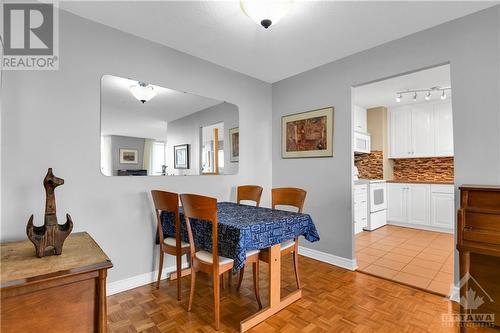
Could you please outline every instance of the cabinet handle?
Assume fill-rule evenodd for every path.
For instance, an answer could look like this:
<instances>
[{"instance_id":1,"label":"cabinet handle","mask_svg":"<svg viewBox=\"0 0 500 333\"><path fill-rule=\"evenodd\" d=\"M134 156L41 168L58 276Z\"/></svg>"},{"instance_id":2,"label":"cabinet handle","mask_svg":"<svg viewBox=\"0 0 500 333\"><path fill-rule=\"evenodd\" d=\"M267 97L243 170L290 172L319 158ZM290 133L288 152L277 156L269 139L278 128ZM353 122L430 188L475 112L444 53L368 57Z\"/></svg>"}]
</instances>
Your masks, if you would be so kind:
<instances>
[{"instance_id":1,"label":"cabinet handle","mask_svg":"<svg viewBox=\"0 0 500 333\"><path fill-rule=\"evenodd\" d=\"M367 220L367 218L361 218L361 220Z\"/></svg>"}]
</instances>

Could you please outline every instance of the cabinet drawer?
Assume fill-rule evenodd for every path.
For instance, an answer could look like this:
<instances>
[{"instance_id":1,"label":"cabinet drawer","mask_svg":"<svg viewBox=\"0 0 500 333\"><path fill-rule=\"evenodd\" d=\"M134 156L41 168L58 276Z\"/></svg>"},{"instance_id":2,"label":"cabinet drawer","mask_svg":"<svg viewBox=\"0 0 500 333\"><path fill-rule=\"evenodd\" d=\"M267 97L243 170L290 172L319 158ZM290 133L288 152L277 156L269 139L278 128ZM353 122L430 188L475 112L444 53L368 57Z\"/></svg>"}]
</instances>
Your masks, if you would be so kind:
<instances>
[{"instance_id":1,"label":"cabinet drawer","mask_svg":"<svg viewBox=\"0 0 500 333\"><path fill-rule=\"evenodd\" d=\"M354 218L357 222L358 221L363 218L366 218L368 214L367 209L367 205L356 205L355 207L354 214Z\"/></svg>"},{"instance_id":2,"label":"cabinet drawer","mask_svg":"<svg viewBox=\"0 0 500 333\"><path fill-rule=\"evenodd\" d=\"M367 195L362 193L360 194L355 194L354 201L355 205L362 204L367 204Z\"/></svg>"},{"instance_id":3,"label":"cabinet drawer","mask_svg":"<svg viewBox=\"0 0 500 333\"><path fill-rule=\"evenodd\" d=\"M454 194L454 185L443 185L431 184L431 192L434 193L439 193Z\"/></svg>"}]
</instances>

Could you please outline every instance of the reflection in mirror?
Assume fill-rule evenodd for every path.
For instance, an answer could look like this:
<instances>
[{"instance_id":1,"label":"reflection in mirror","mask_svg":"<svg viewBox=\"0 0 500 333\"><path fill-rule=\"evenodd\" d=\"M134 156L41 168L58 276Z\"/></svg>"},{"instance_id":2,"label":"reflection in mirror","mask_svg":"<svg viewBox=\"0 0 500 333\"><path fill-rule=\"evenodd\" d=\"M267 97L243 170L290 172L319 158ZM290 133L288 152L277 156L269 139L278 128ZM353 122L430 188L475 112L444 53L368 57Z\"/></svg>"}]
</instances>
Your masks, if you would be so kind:
<instances>
[{"instance_id":1,"label":"reflection in mirror","mask_svg":"<svg viewBox=\"0 0 500 333\"><path fill-rule=\"evenodd\" d=\"M237 105L170 89L142 82L109 75L104 75L101 81L101 172L108 176L144 176L236 174L238 170L238 159L234 157L235 151L239 156L239 143L229 131L239 127L239 117ZM233 148L238 144L238 150ZM233 149L229 149L232 144Z\"/></svg>"}]
</instances>

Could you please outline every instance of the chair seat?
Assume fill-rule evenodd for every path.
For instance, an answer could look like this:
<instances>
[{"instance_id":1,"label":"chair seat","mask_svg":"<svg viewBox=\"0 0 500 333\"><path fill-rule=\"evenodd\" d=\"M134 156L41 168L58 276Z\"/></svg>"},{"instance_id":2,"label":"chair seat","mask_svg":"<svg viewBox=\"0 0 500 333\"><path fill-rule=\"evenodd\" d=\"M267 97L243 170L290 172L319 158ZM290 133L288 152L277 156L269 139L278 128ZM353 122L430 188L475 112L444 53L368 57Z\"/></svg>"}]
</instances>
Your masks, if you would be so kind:
<instances>
[{"instance_id":1,"label":"chair seat","mask_svg":"<svg viewBox=\"0 0 500 333\"><path fill-rule=\"evenodd\" d=\"M213 257L212 253L202 250L195 253L195 257L201 261L211 264L213 263ZM219 256L219 265L223 265L231 263L235 262L233 261L235 260L225 257Z\"/></svg>"},{"instance_id":2,"label":"chair seat","mask_svg":"<svg viewBox=\"0 0 500 333\"><path fill-rule=\"evenodd\" d=\"M168 237L164 239L164 243L169 246L176 247L176 239L172 237ZM181 242L181 248L189 247L189 243L182 241Z\"/></svg>"},{"instance_id":3,"label":"chair seat","mask_svg":"<svg viewBox=\"0 0 500 333\"><path fill-rule=\"evenodd\" d=\"M260 250L251 250L246 252L246 257L249 257L257 254L260 253Z\"/></svg>"},{"instance_id":4,"label":"chair seat","mask_svg":"<svg viewBox=\"0 0 500 333\"><path fill-rule=\"evenodd\" d=\"M279 245L281 246L280 250L282 251L290 247L294 246L295 243L294 240L290 240L283 242Z\"/></svg>"}]
</instances>

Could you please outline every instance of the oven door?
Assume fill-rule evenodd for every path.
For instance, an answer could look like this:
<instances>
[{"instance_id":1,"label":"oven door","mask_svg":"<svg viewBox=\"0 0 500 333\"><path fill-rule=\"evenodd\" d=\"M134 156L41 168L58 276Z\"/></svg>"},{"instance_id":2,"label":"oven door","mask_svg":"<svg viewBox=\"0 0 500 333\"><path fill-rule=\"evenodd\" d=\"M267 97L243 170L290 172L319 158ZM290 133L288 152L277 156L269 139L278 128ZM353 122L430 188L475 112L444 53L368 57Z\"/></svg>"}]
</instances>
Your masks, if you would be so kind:
<instances>
[{"instance_id":1,"label":"oven door","mask_svg":"<svg viewBox=\"0 0 500 333\"><path fill-rule=\"evenodd\" d=\"M375 212L388 209L387 208L386 185L385 183L373 183L375 184L370 184L370 212Z\"/></svg>"}]
</instances>

